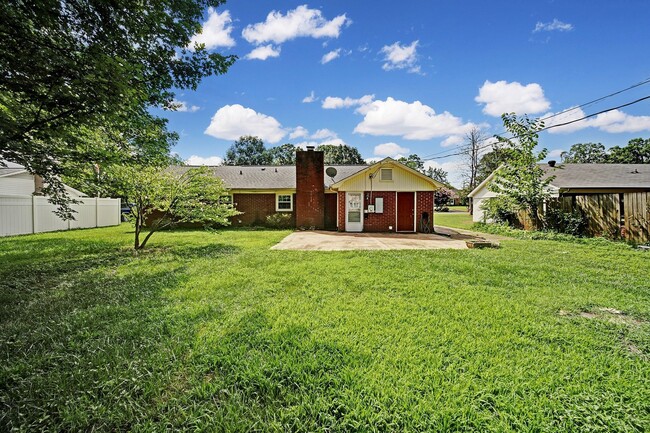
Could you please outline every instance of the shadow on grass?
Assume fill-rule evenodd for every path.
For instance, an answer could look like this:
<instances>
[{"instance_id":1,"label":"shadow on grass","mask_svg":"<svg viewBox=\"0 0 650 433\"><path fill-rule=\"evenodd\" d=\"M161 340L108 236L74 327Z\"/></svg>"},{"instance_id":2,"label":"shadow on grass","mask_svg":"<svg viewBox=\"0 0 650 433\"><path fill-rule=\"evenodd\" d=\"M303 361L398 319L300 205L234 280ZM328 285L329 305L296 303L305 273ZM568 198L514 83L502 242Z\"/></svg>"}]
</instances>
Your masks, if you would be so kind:
<instances>
[{"instance_id":1,"label":"shadow on grass","mask_svg":"<svg viewBox=\"0 0 650 433\"><path fill-rule=\"evenodd\" d=\"M185 333L184 324L170 321L165 308L167 300L164 294L184 283L188 278L182 261L170 261L159 255L146 259L134 258L129 251L121 250L111 243L41 239L27 242L27 249L42 250L47 258L35 256L31 261L0 267L0 403L3 409L0 418L0 431L76 431L95 430L126 431L156 413L155 405L151 404L168 384L178 357L187 350L186 341L177 337ZM119 272L121 265L130 265L127 272Z\"/></svg>"}]
</instances>

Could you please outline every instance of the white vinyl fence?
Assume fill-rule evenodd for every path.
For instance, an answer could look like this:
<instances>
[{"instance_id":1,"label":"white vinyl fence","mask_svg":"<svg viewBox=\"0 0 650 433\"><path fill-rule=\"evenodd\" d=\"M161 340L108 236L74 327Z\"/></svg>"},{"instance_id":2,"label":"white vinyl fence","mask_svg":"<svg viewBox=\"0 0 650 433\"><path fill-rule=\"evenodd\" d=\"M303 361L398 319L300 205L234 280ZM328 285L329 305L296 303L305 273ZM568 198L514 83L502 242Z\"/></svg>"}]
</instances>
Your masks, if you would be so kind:
<instances>
[{"instance_id":1,"label":"white vinyl fence","mask_svg":"<svg viewBox=\"0 0 650 433\"><path fill-rule=\"evenodd\" d=\"M74 214L75 220L64 221L52 212L57 208L48 202L46 197L38 196L0 196L0 236L5 236L82 228L89 228L119 225L121 217L120 212L121 203L120 199L104 198L77 198L81 202L71 207L77 212Z\"/></svg>"}]
</instances>

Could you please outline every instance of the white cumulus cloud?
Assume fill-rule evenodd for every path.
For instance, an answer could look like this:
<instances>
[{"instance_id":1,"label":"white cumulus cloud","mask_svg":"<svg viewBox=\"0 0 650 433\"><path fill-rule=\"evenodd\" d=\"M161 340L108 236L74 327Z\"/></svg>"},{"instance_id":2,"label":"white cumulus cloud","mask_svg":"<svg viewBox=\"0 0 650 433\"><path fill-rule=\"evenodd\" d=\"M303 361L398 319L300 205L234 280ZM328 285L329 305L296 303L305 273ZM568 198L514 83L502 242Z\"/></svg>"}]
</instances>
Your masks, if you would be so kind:
<instances>
[{"instance_id":1,"label":"white cumulus cloud","mask_svg":"<svg viewBox=\"0 0 650 433\"><path fill-rule=\"evenodd\" d=\"M550 108L550 103L545 97L542 87L536 83L532 83L524 85L518 82L513 82L509 83L503 80L494 83L486 80L483 85L479 90L479 94L475 97L475 101L484 104L483 113L493 116L498 117L505 113L514 112L518 114L530 114L542 112Z\"/></svg>"},{"instance_id":2,"label":"white cumulus cloud","mask_svg":"<svg viewBox=\"0 0 650 433\"><path fill-rule=\"evenodd\" d=\"M182 112L195 112L201 109L199 108L201 107L194 105L189 105L184 101L177 100L173 100L169 108L175 111Z\"/></svg>"},{"instance_id":3,"label":"white cumulus cloud","mask_svg":"<svg viewBox=\"0 0 650 433\"><path fill-rule=\"evenodd\" d=\"M409 149L401 146L393 142L386 143L380 144L374 147L374 155L386 157L386 156L395 157L401 154L408 154Z\"/></svg>"},{"instance_id":4,"label":"white cumulus cloud","mask_svg":"<svg viewBox=\"0 0 650 433\"><path fill-rule=\"evenodd\" d=\"M245 58L250 60L254 59L259 60L265 60L271 57L277 57L280 55L281 47L275 47L271 44L259 46L246 55Z\"/></svg>"},{"instance_id":5,"label":"white cumulus cloud","mask_svg":"<svg viewBox=\"0 0 650 433\"><path fill-rule=\"evenodd\" d=\"M341 50L340 48L329 52L322 56L321 63L324 64L328 63L337 58L340 57Z\"/></svg>"},{"instance_id":6,"label":"white cumulus cloud","mask_svg":"<svg viewBox=\"0 0 650 433\"><path fill-rule=\"evenodd\" d=\"M463 123L462 119L452 115L448 112L437 114L434 109L417 101L409 103L388 97L385 101L377 100L365 106L364 120L355 127L354 132L364 134L377 135L400 136L405 139L414 140L423 140L450 135L464 135L475 125L471 123Z\"/></svg>"},{"instance_id":7,"label":"white cumulus cloud","mask_svg":"<svg viewBox=\"0 0 650 433\"><path fill-rule=\"evenodd\" d=\"M381 51L385 56L385 62L382 67L384 70L403 69L408 69L409 72L416 73L420 73L420 68L417 64L417 48L419 41L417 40L408 45L400 45L399 41L391 45L384 46Z\"/></svg>"},{"instance_id":8,"label":"white cumulus cloud","mask_svg":"<svg viewBox=\"0 0 650 433\"><path fill-rule=\"evenodd\" d=\"M323 129L319 129L313 134L311 136L312 139L320 140L327 139L334 139L338 138L337 134L335 132L325 128Z\"/></svg>"},{"instance_id":9,"label":"white cumulus cloud","mask_svg":"<svg viewBox=\"0 0 650 433\"><path fill-rule=\"evenodd\" d=\"M312 90L310 94L304 98L303 98L302 102L305 103L311 103L317 100L318 99L315 95L315 92Z\"/></svg>"},{"instance_id":10,"label":"white cumulus cloud","mask_svg":"<svg viewBox=\"0 0 650 433\"><path fill-rule=\"evenodd\" d=\"M537 33L543 31L570 31L574 28L572 24L563 22L556 18L551 22L545 23L541 22L537 22L533 33Z\"/></svg>"},{"instance_id":11,"label":"white cumulus cloud","mask_svg":"<svg viewBox=\"0 0 650 433\"><path fill-rule=\"evenodd\" d=\"M465 137L461 135L451 135L441 142L441 146L444 147L454 146L462 144L465 140Z\"/></svg>"},{"instance_id":12,"label":"white cumulus cloud","mask_svg":"<svg viewBox=\"0 0 650 433\"><path fill-rule=\"evenodd\" d=\"M594 117L578 121L567 125L554 127L548 130L549 133L569 133L581 130L587 128L595 128L608 133L633 133L645 131L650 131L650 116L634 116L617 109L615 110L600 114ZM566 112L561 114L555 115L551 113L546 114L544 117L554 116L544 121L547 127L557 125L583 118L587 114L580 108L571 108Z\"/></svg>"},{"instance_id":13,"label":"white cumulus cloud","mask_svg":"<svg viewBox=\"0 0 650 433\"><path fill-rule=\"evenodd\" d=\"M294 128L292 132L289 134L289 138L291 139L307 137L309 133L307 129L301 126L297 126L299 127Z\"/></svg>"},{"instance_id":14,"label":"white cumulus cloud","mask_svg":"<svg viewBox=\"0 0 650 433\"><path fill-rule=\"evenodd\" d=\"M231 25L232 21L229 10L227 10L220 14L215 8L210 7L208 10L208 19L202 24L202 31L191 38L189 48L192 49L196 43L205 44L206 49L213 49L219 47L232 47L236 45L235 40L229 35L233 29Z\"/></svg>"},{"instance_id":15,"label":"white cumulus cloud","mask_svg":"<svg viewBox=\"0 0 650 433\"><path fill-rule=\"evenodd\" d=\"M348 108L356 106L363 107L373 102L375 95L365 95L358 99L347 97L343 98L339 97L333 97L329 96L324 99L322 103L322 109L333 109Z\"/></svg>"},{"instance_id":16,"label":"white cumulus cloud","mask_svg":"<svg viewBox=\"0 0 650 433\"><path fill-rule=\"evenodd\" d=\"M265 21L249 25L243 30L242 35L248 42L258 45L269 42L279 44L300 37L325 38L323 37L336 38L340 35L342 26L350 23L345 14L337 16L331 20L327 20L319 9L311 9L306 5L301 5L295 9L287 11L286 15L274 10L268 14Z\"/></svg>"},{"instance_id":17,"label":"white cumulus cloud","mask_svg":"<svg viewBox=\"0 0 650 433\"><path fill-rule=\"evenodd\" d=\"M212 118L210 124L204 132L206 134L217 138L229 140L237 140L240 136L249 135L256 136L267 142L276 143L282 139L286 134L286 132L275 118L255 111L238 104L227 105L219 109Z\"/></svg>"},{"instance_id":18,"label":"white cumulus cloud","mask_svg":"<svg viewBox=\"0 0 650 433\"><path fill-rule=\"evenodd\" d=\"M193 165L198 166L202 165L213 166L223 165L223 158L216 156L212 156L204 157L196 155L192 155L184 162L188 165Z\"/></svg>"}]
</instances>

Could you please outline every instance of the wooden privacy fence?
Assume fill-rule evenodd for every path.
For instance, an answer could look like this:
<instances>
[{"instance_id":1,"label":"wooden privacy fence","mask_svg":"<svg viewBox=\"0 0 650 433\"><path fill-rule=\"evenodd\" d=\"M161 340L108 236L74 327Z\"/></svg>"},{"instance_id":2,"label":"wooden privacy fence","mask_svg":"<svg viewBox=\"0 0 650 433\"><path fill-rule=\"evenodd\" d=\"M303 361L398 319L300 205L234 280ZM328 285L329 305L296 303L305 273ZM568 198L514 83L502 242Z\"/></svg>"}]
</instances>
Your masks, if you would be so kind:
<instances>
[{"instance_id":1,"label":"wooden privacy fence","mask_svg":"<svg viewBox=\"0 0 650 433\"><path fill-rule=\"evenodd\" d=\"M585 218L587 236L604 236L610 238L616 238L621 237L630 242L642 243L650 241L650 192L630 192L628 193L612 193L564 195L558 198L550 199L547 203L547 208L558 208L566 212L579 211ZM519 218L524 226L529 225L529 218L524 215Z\"/></svg>"},{"instance_id":2,"label":"wooden privacy fence","mask_svg":"<svg viewBox=\"0 0 650 433\"><path fill-rule=\"evenodd\" d=\"M0 196L0 236L5 236L82 228L100 227L116 225L120 225L120 199L102 198L87 198L77 199L81 202L71 206L76 211L74 220L64 221L52 212L57 208L48 202L46 197L38 196Z\"/></svg>"}]
</instances>

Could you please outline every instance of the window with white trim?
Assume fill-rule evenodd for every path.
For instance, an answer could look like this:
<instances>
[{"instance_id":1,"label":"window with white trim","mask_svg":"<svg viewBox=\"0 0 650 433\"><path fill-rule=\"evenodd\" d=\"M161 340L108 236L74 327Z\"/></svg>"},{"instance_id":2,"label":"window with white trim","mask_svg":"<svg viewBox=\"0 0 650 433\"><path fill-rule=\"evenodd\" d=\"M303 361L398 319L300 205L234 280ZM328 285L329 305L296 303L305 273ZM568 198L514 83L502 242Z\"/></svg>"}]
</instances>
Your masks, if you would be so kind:
<instances>
[{"instance_id":1,"label":"window with white trim","mask_svg":"<svg viewBox=\"0 0 650 433\"><path fill-rule=\"evenodd\" d=\"M293 194L276 194L276 211L282 212L283 211L287 212L293 210Z\"/></svg>"},{"instance_id":2,"label":"window with white trim","mask_svg":"<svg viewBox=\"0 0 650 433\"><path fill-rule=\"evenodd\" d=\"M380 181L392 181L393 179L393 170L390 168L383 168L381 169L380 170Z\"/></svg>"}]
</instances>

